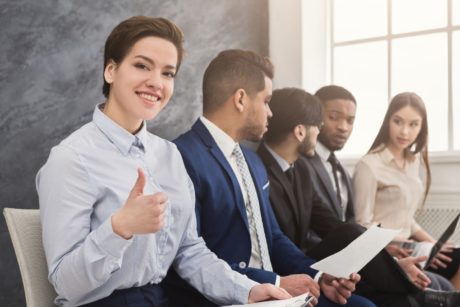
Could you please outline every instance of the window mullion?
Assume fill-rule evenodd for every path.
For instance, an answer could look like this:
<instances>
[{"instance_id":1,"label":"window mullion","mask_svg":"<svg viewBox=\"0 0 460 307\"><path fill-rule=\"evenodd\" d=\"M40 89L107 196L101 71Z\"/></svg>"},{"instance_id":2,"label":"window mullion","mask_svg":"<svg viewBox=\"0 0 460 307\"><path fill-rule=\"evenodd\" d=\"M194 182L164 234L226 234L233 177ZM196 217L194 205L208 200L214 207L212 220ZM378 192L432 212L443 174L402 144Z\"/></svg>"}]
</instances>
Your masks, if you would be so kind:
<instances>
[{"instance_id":1,"label":"window mullion","mask_svg":"<svg viewBox=\"0 0 460 307\"><path fill-rule=\"evenodd\" d=\"M387 36L387 60L388 64L387 77L387 93L388 97L387 98L387 102L389 102L391 98L392 94L392 0L388 0L387 5L388 5L387 12L387 27L388 31Z\"/></svg>"},{"instance_id":2,"label":"window mullion","mask_svg":"<svg viewBox=\"0 0 460 307\"><path fill-rule=\"evenodd\" d=\"M452 52L453 46L452 13L453 15L452 8L452 0L447 0L447 14L448 26L447 33L448 39L447 43L448 43L447 49L448 55L447 54L448 60L447 58L448 68L448 121L447 119L448 127L448 151L454 151L454 128L453 101L453 73L452 69L453 63L453 56Z\"/></svg>"}]
</instances>

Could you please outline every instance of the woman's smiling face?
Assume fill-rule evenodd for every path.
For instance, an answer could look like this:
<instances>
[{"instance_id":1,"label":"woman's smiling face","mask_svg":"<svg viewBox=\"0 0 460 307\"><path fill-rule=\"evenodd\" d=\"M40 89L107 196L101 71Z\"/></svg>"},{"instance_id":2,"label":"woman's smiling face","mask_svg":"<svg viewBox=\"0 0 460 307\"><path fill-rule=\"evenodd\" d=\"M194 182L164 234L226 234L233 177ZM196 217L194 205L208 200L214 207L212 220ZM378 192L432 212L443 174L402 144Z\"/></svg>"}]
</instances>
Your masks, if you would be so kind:
<instances>
[{"instance_id":1,"label":"woman's smiling face","mask_svg":"<svg viewBox=\"0 0 460 307\"><path fill-rule=\"evenodd\" d=\"M177 50L173 43L160 37L149 36L141 39L135 43L123 60L119 63L112 62L107 65L104 71L104 78L111 86L109 96L104 111L110 118L129 131L134 132L139 128L143 120L149 120L155 118L158 114L166 105L173 94L174 84L174 79L176 71L178 56Z\"/></svg>"}]
</instances>

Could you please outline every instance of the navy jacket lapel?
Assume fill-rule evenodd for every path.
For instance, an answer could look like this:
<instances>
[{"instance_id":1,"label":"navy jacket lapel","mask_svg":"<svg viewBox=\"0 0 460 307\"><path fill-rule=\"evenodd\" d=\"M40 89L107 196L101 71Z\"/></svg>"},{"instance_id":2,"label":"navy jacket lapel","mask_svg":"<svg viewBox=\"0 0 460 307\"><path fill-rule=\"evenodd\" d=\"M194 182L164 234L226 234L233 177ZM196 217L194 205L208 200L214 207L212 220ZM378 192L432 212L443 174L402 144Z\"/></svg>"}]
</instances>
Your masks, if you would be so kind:
<instances>
[{"instance_id":1,"label":"navy jacket lapel","mask_svg":"<svg viewBox=\"0 0 460 307\"><path fill-rule=\"evenodd\" d=\"M229 177L232 184L233 195L234 197L235 203L247 228L249 229L248 222L244 200L243 195L241 190L237 179L230 165L222 152L219 148L211 135L207 129L201 121L202 120L197 120L195 124L193 125L192 130L194 130L208 148L211 154L219 163L225 171L226 175Z\"/></svg>"}]
</instances>

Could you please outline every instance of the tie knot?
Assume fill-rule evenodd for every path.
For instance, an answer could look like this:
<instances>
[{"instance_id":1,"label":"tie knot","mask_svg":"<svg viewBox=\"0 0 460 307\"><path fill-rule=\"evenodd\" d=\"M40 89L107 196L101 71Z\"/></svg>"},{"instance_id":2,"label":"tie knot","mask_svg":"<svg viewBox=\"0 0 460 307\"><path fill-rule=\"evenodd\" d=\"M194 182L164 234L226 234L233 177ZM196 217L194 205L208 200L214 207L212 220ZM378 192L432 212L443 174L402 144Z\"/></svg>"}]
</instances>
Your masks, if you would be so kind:
<instances>
[{"instance_id":1,"label":"tie knot","mask_svg":"<svg viewBox=\"0 0 460 307\"><path fill-rule=\"evenodd\" d=\"M329 154L328 162L330 162L333 166L337 166L338 165L338 161L334 153L335 152L331 152L330 156Z\"/></svg>"},{"instance_id":2,"label":"tie knot","mask_svg":"<svg viewBox=\"0 0 460 307\"><path fill-rule=\"evenodd\" d=\"M232 152L232 155L235 156L236 159L240 159L243 158L243 154L240 146L238 145L240 144L236 144Z\"/></svg>"},{"instance_id":3,"label":"tie knot","mask_svg":"<svg viewBox=\"0 0 460 307\"><path fill-rule=\"evenodd\" d=\"M291 183L293 183L294 177L294 170L293 166L290 166L285 172L286 175L288 179Z\"/></svg>"}]
</instances>

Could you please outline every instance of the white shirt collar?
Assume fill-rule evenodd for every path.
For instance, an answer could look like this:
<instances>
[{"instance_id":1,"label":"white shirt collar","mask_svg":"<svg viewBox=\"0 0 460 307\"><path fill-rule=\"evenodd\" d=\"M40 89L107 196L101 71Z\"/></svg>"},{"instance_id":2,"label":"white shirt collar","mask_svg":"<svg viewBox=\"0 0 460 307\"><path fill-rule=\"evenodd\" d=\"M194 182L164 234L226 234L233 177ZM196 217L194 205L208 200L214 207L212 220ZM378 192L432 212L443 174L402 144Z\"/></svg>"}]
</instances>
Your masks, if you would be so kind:
<instances>
[{"instance_id":1,"label":"white shirt collar","mask_svg":"<svg viewBox=\"0 0 460 307\"><path fill-rule=\"evenodd\" d=\"M291 166L287 161L278 154L265 143L263 144L266 148L271 154L281 168L283 172L284 172L290 168Z\"/></svg>"},{"instance_id":2,"label":"white shirt collar","mask_svg":"<svg viewBox=\"0 0 460 307\"><path fill-rule=\"evenodd\" d=\"M212 122L201 115L200 119L207 129L226 158L228 159L230 158L235 147L238 143L234 141L231 137L220 128Z\"/></svg>"},{"instance_id":3,"label":"white shirt collar","mask_svg":"<svg viewBox=\"0 0 460 307\"><path fill-rule=\"evenodd\" d=\"M321 159L323 163L326 163L329 158L331 151L324 146L323 144L318 141L316 145L316 153Z\"/></svg>"}]
</instances>

